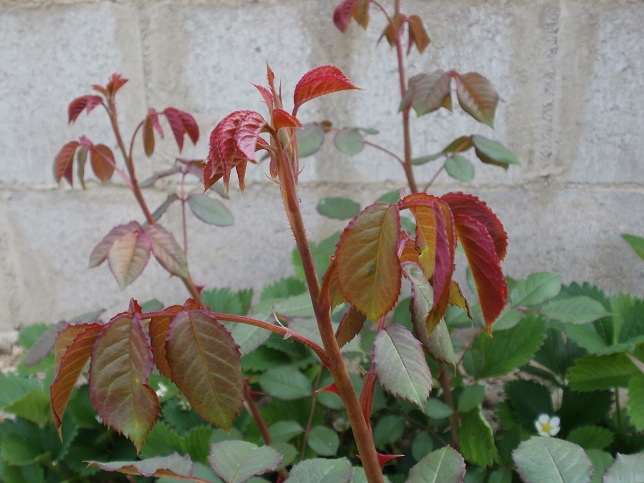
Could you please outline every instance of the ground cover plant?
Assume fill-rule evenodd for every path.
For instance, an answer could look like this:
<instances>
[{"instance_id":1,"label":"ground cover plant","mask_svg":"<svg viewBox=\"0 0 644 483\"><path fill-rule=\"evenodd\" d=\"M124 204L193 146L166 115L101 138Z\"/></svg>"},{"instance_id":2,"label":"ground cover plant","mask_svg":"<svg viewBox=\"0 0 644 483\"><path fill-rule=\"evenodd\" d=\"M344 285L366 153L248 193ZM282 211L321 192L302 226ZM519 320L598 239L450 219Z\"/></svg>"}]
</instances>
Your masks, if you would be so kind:
<instances>
[{"instance_id":1,"label":"ground cover plant","mask_svg":"<svg viewBox=\"0 0 644 483\"><path fill-rule=\"evenodd\" d=\"M480 198L460 192L437 196L427 193L441 170L464 182L473 179L473 163L462 154L471 151L482 162L506 168L519 160L499 142L477 134L459 136L438 153L414 155L410 124L413 118L451 107L454 94L463 112L492 127L499 94L482 74L439 70L407 77L404 50L423 53L431 41L419 16L404 14L397 0L391 12L375 1L344 0L335 9L333 21L342 32L354 21L366 28L374 10L384 18L383 38L392 46L399 76L403 151L401 155L372 141L373 129L301 122L307 101L357 87L335 66L320 66L307 73L296 83L293 100L285 100L269 66L265 85L256 85L268 113L248 110L231 112L212 130L206 162L178 160L175 168L152 177L196 174L206 191L221 184L227 191L234 169L241 191L248 165L267 157L268 171L278 189L297 245L293 255L294 275L267 286L254 304L252 292L197 288L188 271L185 227L183 248L159 223L166 206L177 200L210 222L215 200L184 194L184 187L153 213L147 206L134 172L133 146L140 133L146 154L152 155L164 115L181 150L185 135L195 142L199 132L191 116L175 109L151 110L125 147L117 124L115 96L125 80L116 74L97 94L78 98L70 104L70 121L102 104L107 109L126 168L120 171L110 150L83 139L66 144L55 159L55 178L71 181L75 162L82 181L88 152L97 178L107 180L117 171L140 204L145 220L115 227L89 256L92 267L106 260L119 285L126 286L140 274L152 253L169 273L182 278L190 297L181 307L135 302L105 323L89 318L59 325L50 375L51 417L64 447L78 442L74 388L90 361L84 392L104 425L129 439L139 457L88 458L91 470L197 481L246 481L257 477L293 481L603 481L637 475L644 443L641 407L644 301L628 294L607 297L600 289L583 284L563 285L556 274L536 273L521 281L504 277L500 264L508 244L502 222ZM408 186L363 208L346 199L323 199L318 208L323 215L351 219L343 231L316 244L307 238L299 200L300 156L314 153L329 132L339 150L354 155L367 146L390 154L405 172ZM16 445L16 430L2 441L3 469L23 476L44 461L67 461L62 449L28 452L28 444ZM505 385L506 399L494 408L498 424L490 425L484 382L513 373ZM469 266L467 282L475 296L468 302L454 278L456 252L461 249ZM481 330L467 346L451 335L456 329L475 326ZM416 165L441 163L425 183L417 182ZM5 405L19 408L25 391ZM35 358L49 352L36 344ZM623 407L620 391L632 394ZM25 448L24 454L4 448Z\"/></svg>"}]
</instances>

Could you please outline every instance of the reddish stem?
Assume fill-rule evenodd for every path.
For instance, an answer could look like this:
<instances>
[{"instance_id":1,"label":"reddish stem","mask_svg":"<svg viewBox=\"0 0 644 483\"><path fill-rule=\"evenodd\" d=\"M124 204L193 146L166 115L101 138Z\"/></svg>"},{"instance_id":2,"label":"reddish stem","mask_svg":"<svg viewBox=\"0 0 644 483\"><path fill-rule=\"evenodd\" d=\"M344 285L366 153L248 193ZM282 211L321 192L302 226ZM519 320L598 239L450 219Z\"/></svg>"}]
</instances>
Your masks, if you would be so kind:
<instances>
[{"instance_id":1,"label":"reddish stem","mask_svg":"<svg viewBox=\"0 0 644 483\"><path fill-rule=\"evenodd\" d=\"M244 399L245 405L255 421L266 445L270 446L272 442L272 438L267 425L252 394L251 395L249 384L244 381ZM277 472L285 480L288 476L288 472L284 467Z\"/></svg>"},{"instance_id":2,"label":"reddish stem","mask_svg":"<svg viewBox=\"0 0 644 483\"><path fill-rule=\"evenodd\" d=\"M292 163L285 154L277 137L273 136L276 142L278 174L284 207L301 257L308 287L316 319L326 354L332 360L333 366L327 366L334 380L348 416L364 469L369 482L377 483L384 482L373 439L369 426L366 422L357 396L354 389L341 353L336 340L330 317L331 309L328 291L321 291L300 208L296 188L296 180L292 166L298 162Z\"/></svg>"},{"instance_id":3,"label":"reddish stem","mask_svg":"<svg viewBox=\"0 0 644 483\"><path fill-rule=\"evenodd\" d=\"M333 360L328 357L324 349L314 342L301 334L286 327L277 325L249 317L238 315L210 312L216 319L256 326L281 335L287 338L291 338L303 344L311 349L316 353L326 367L334 365Z\"/></svg>"}]
</instances>

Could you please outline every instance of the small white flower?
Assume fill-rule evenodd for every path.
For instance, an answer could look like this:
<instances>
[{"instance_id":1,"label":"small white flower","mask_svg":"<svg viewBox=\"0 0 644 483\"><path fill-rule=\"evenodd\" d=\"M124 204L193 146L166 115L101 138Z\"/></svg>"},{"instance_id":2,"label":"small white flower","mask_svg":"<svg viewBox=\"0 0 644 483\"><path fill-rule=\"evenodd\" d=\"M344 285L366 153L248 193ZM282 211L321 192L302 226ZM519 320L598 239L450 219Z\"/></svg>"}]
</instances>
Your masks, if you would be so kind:
<instances>
[{"instance_id":1,"label":"small white flower","mask_svg":"<svg viewBox=\"0 0 644 483\"><path fill-rule=\"evenodd\" d=\"M546 414L541 414L535 422L535 426L540 436L548 437L557 435L560 430L560 418L556 416L550 416Z\"/></svg>"},{"instance_id":2,"label":"small white flower","mask_svg":"<svg viewBox=\"0 0 644 483\"><path fill-rule=\"evenodd\" d=\"M156 391L156 393L159 398L163 398L167 393L168 392L168 388L163 382L159 382L158 384L158 388Z\"/></svg>"}]
</instances>

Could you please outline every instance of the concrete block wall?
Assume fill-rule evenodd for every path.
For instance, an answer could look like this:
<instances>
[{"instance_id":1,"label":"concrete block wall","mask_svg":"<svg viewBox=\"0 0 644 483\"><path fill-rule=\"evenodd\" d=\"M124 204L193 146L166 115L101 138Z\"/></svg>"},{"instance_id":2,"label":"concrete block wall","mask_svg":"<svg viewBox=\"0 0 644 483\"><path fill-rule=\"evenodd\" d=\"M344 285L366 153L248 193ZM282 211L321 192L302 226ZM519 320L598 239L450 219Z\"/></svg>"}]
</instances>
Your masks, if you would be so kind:
<instances>
[{"instance_id":1,"label":"concrete block wall","mask_svg":"<svg viewBox=\"0 0 644 483\"><path fill-rule=\"evenodd\" d=\"M317 65L336 64L364 91L341 93L307 104L299 113L303 121L329 119L336 125L375 127L381 132L374 140L396 152L401 149L395 57L386 42L377 42L384 21L374 12L367 32L353 24L344 36L333 28L331 17L336 0L0 0L0 293L0 334L38 321L52 322L102 307L108 317L125 309L131 296L143 301L155 296L167 304L181 303L187 294L177 279L169 279L153 260L142 276L121 293L106 266L87 270L88 253L112 226L142 217L129 193L121 185L90 183L87 191L54 184L51 163L62 144L84 133L96 142L113 143L106 117L98 110L67 126L67 103L117 72L131 79L118 97L124 132L129 133L150 107L172 106L194 113L202 132L198 145L184 149L184 157L205 157L210 129L225 115L236 109L262 110L262 102L252 83L264 83L266 60L283 82L286 99L300 76ZM644 265L619 237L624 231L644 235L644 151L642 90L644 78L644 3L639 0L406 0L403 10L421 15L434 42L423 57L412 53L408 60L409 75L438 68L482 72L502 94L494 131L469 119L458 109L414 120L414 155L434 153L458 135L478 133L501 140L519 156L522 165L506 171L476 163L476 180L468 186L440 175L434 191L465 190L482 197L499 215L509 235L510 247L503 269L516 278L541 270L560 272L564 281L589 281L612 293L624 290L644 295ZM237 219L234 227L216 229L191 218L189 259L197 284L260 289L275 278L291 274L290 255L294 243L281 209L277 187L266 178L267 165L249 166L246 193L232 189L227 205ZM348 195L365 205L385 192L404 186L404 175L395 162L371 149L349 159L327 145L314 157L304 160L300 189L309 234L319 240L344 226L316 215L315 207L320 197ZM141 178L171 163L176 155L172 141L166 139L150 161L139 154L138 167ZM144 192L153 207L162 201L172 186L161 186ZM179 229L180 215L176 206L162 219L169 228ZM431 164L418 168L417 177L428 181L436 167Z\"/></svg>"}]
</instances>

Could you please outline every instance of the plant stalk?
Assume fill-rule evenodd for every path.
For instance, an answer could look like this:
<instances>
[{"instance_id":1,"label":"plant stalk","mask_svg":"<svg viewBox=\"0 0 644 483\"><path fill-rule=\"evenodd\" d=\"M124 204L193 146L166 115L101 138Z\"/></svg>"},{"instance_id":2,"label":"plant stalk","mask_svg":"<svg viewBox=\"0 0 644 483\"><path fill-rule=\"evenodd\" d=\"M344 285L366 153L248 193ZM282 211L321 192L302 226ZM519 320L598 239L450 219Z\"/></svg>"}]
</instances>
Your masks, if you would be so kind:
<instances>
[{"instance_id":1,"label":"plant stalk","mask_svg":"<svg viewBox=\"0 0 644 483\"><path fill-rule=\"evenodd\" d=\"M410 122L410 116L411 106L402 110L402 121L404 148L403 165L409 188L413 194L419 191L415 178L412 161L411 135ZM407 89L407 83L405 71L403 46L400 36L400 29L395 29L395 44L397 61L400 87L401 99L405 96ZM399 18L400 14L400 1L396 0L395 5L395 14L394 18ZM392 27L395 28L394 21L390 19Z\"/></svg>"},{"instance_id":2,"label":"plant stalk","mask_svg":"<svg viewBox=\"0 0 644 483\"><path fill-rule=\"evenodd\" d=\"M452 409L452 413L449 418L450 423L451 441L450 443L451 447L458 451L459 445L458 426L459 418L458 413L454 405L451 387L452 378L448 374L447 368L445 363L441 363L441 366L439 374L439 379L443 392L445 403Z\"/></svg>"},{"instance_id":3,"label":"plant stalk","mask_svg":"<svg viewBox=\"0 0 644 483\"><path fill-rule=\"evenodd\" d=\"M118 124L116 108L114 103L111 99L107 110L115 137L127 168L130 179L130 187L148 223L153 224L156 222L142 194L136 175L132 155L135 135L144 123L139 123L132 137L129 153L126 149ZM206 305L202 297L200 292L195 285L190 275L180 278L193 299L202 307L206 309Z\"/></svg>"},{"instance_id":4,"label":"plant stalk","mask_svg":"<svg viewBox=\"0 0 644 483\"><path fill-rule=\"evenodd\" d=\"M250 388L248 383L244 383L244 399L246 407L251 414L256 423L264 441L267 446L270 446L272 442L272 438L267 425L252 394L250 392ZM278 472L281 477L285 480L288 478L288 472L285 468L281 468Z\"/></svg>"},{"instance_id":5,"label":"plant stalk","mask_svg":"<svg viewBox=\"0 0 644 483\"><path fill-rule=\"evenodd\" d=\"M305 276L318 326L326 354L334 365L327 366L333 378L347 413L358 449L359 454L368 481L372 483L379 483L384 482L382 473L370 428L365 419L358 399L336 340L330 317L331 310L328 292L321 294L320 286L308 240L296 190L296 183L293 171L293 166L283 150L281 144L276 142L278 173L283 201L288 220L296 241L296 245L302 260Z\"/></svg>"}]
</instances>

